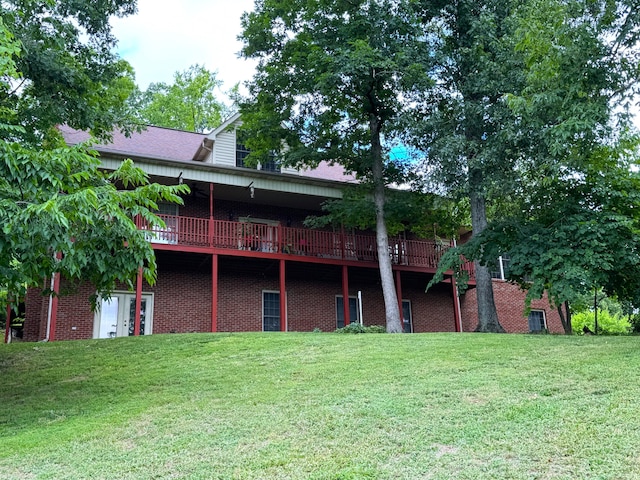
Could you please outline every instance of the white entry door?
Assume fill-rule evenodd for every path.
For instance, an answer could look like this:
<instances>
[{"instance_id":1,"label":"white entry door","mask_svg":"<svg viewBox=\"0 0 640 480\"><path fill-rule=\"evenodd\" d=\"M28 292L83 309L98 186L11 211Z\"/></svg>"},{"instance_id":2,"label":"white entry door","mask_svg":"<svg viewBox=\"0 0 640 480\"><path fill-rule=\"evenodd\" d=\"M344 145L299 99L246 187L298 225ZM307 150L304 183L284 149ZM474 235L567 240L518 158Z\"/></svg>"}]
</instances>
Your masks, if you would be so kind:
<instances>
[{"instance_id":1,"label":"white entry door","mask_svg":"<svg viewBox=\"0 0 640 480\"><path fill-rule=\"evenodd\" d=\"M135 323L135 312L136 298L135 294L129 293L113 293L110 299L101 299L98 311L96 313L94 324L94 338L111 338L123 336L133 335ZM147 335L152 333L153 313L153 294L143 294L141 300L140 325L140 335Z\"/></svg>"}]
</instances>

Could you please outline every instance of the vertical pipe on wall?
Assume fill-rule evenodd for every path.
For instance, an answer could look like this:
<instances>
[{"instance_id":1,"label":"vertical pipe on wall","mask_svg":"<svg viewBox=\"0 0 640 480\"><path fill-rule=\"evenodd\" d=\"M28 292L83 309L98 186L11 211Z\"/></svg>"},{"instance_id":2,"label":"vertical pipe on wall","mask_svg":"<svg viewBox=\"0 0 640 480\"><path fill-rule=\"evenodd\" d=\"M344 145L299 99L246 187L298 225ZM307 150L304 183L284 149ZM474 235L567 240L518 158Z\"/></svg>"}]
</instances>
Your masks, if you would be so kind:
<instances>
[{"instance_id":1,"label":"vertical pipe on wall","mask_svg":"<svg viewBox=\"0 0 640 480\"><path fill-rule=\"evenodd\" d=\"M349 292L348 269L347 265L342 265L342 285L343 305L343 309L344 327L350 323Z\"/></svg>"},{"instance_id":2,"label":"vertical pipe on wall","mask_svg":"<svg viewBox=\"0 0 640 480\"><path fill-rule=\"evenodd\" d=\"M59 299L60 279L60 273L56 272L52 278L52 284L51 288L52 290L50 306L50 316L49 329L47 341L55 341L56 329L57 323L58 303Z\"/></svg>"},{"instance_id":3,"label":"vertical pipe on wall","mask_svg":"<svg viewBox=\"0 0 640 480\"><path fill-rule=\"evenodd\" d=\"M218 255L213 253L212 258L212 272L211 313L211 332L217 332L218 328L217 322L218 304Z\"/></svg>"},{"instance_id":4,"label":"vertical pipe on wall","mask_svg":"<svg viewBox=\"0 0 640 480\"><path fill-rule=\"evenodd\" d=\"M279 285L280 319L280 331L287 331L286 292L285 267L285 260L281 259L279 262Z\"/></svg>"},{"instance_id":5,"label":"vertical pipe on wall","mask_svg":"<svg viewBox=\"0 0 640 480\"><path fill-rule=\"evenodd\" d=\"M454 275L452 275L451 279L453 299L454 313L454 323L456 332L462 332L462 325L461 312L458 291L456 280Z\"/></svg>"},{"instance_id":6,"label":"vertical pipe on wall","mask_svg":"<svg viewBox=\"0 0 640 480\"><path fill-rule=\"evenodd\" d=\"M134 318L134 336L139 336L140 334L141 321L142 291L142 273L143 271L142 267L139 267L137 276L136 289L135 309Z\"/></svg>"}]
</instances>

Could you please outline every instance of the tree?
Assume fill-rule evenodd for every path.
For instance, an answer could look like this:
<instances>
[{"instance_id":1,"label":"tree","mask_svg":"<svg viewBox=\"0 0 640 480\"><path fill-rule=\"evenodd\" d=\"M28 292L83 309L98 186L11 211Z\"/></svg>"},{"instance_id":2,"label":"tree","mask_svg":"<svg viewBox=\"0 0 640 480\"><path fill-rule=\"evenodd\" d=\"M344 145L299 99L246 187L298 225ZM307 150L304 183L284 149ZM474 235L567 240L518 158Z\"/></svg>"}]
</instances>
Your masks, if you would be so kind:
<instances>
[{"instance_id":1,"label":"tree","mask_svg":"<svg viewBox=\"0 0 640 480\"><path fill-rule=\"evenodd\" d=\"M307 2L300 0L258 0L254 12L245 14L242 19L243 56L258 59L257 74L249 86L251 100L240 105L251 159L265 161L276 151L285 165L315 167L322 160L343 165L347 171L354 171L362 183L369 186L374 205L378 256L388 332L402 332L389 252L387 225L385 221L385 185L397 180L398 167L387 157L388 145L397 133L399 120L406 111L417 107L418 99L429 85L428 71L429 53L424 44L427 35L408 3L388 0L371 0Z\"/></svg>"},{"instance_id":2,"label":"tree","mask_svg":"<svg viewBox=\"0 0 640 480\"><path fill-rule=\"evenodd\" d=\"M624 133L628 127L627 106L635 86L638 12L624 1L549 0L503 1L487 2L458 2L447 15L431 17L453 37L443 43L442 81L452 92L435 98L431 104L434 115L424 131L426 140L432 143L428 158L442 169L440 180L453 191L468 191L471 201L475 241L448 256L463 253L487 266L499 255L509 252L511 277L529 290L530 295L541 296L546 288L559 309L565 303L565 329L570 332L570 293L581 289L583 284L592 289L612 281L610 263L616 254L605 251L615 245L599 238L605 237L631 246L629 258L618 264L633 268L633 216L621 215L628 192L636 181L628 175L633 141ZM506 217L488 225L492 233L483 234L487 224L473 215L475 196L494 202L499 201L512 207ZM478 278L478 296L483 296Z\"/></svg>"},{"instance_id":3,"label":"tree","mask_svg":"<svg viewBox=\"0 0 640 480\"><path fill-rule=\"evenodd\" d=\"M136 228L134 217L139 216L149 225L165 226L155 213L158 201L182 203L178 194L188 191L182 186L163 186L149 183L147 176L128 159L115 171L106 175L99 168L100 162L85 145L37 150L28 149L15 142L1 142L0 147L0 223L2 227L0 238L0 278L11 294L18 296L25 286L38 286L55 272L59 272L69 281L90 281L99 293L110 293L116 286L116 282L123 282L131 288L139 268L144 266L144 276L150 283L154 283L156 266L152 248L142 232Z\"/></svg>"},{"instance_id":4,"label":"tree","mask_svg":"<svg viewBox=\"0 0 640 480\"><path fill-rule=\"evenodd\" d=\"M461 253L488 260L508 251L510 258L508 278L527 288L527 300L541 297L546 290L552 303L559 307L564 304L563 324L566 333L571 333L571 313L568 304L586 296L593 297L593 291L602 288L606 294L636 304L640 290L640 192L640 177L630 152L615 153L610 147L602 147L590 160L582 171L570 170L567 177L548 178L520 202L513 215L492 223L480 236L461 248Z\"/></svg>"},{"instance_id":5,"label":"tree","mask_svg":"<svg viewBox=\"0 0 640 480\"><path fill-rule=\"evenodd\" d=\"M3 1L0 22L0 95L4 102L0 108L0 278L0 289L7 288L11 297L19 298L25 287L42 285L43 280L58 272L71 281L91 281L99 293L109 293L119 280L131 286L139 268L143 267L146 280L153 282L155 275L155 262L152 248L133 221L135 215L152 225L163 225L154 212L159 200L182 202L178 195L189 191L182 186L167 187L149 183L147 176L128 159L114 172L109 174L101 172L96 154L85 145L67 147L54 127L59 122L85 127L106 137L114 112L124 108L121 84L108 75L103 79L87 80L82 69L105 62L104 71L121 69L118 59L88 58L99 53L94 47L80 48L72 41L68 44L72 51L66 51L63 44L45 36L58 34L27 18L30 14L58 26L63 37L77 33L76 23L98 38L89 45L98 44L109 38L107 19L102 17L113 12L114 5L100 3L100 7L81 5L76 10L70 2L16 2L11 9ZM44 42L48 39L51 50L51 72L76 72L66 83L60 77L50 78L50 84L42 79L48 75L37 68L37 62L42 59L37 53L23 48L24 42ZM66 109L65 98L76 108L90 110L84 113ZM11 29L4 23L7 17L18 19ZM65 19L70 9L77 15L76 20ZM49 98L54 86L60 90L54 98ZM99 92L105 95L100 100L92 99ZM75 64L75 56L87 57Z\"/></svg>"},{"instance_id":6,"label":"tree","mask_svg":"<svg viewBox=\"0 0 640 480\"><path fill-rule=\"evenodd\" d=\"M599 288L623 301L637 302L640 291L638 241L639 178L637 171L637 139L630 131L628 108L636 91L638 11L624 2L534 0L519 12L516 48L524 55L526 83L520 94L509 98L510 107L517 115L522 129L531 139L526 155L527 160L519 165L520 190L515 192L512 214L492 225L477 245L468 246L486 260L500 252L510 252L510 277L528 289L528 298L538 298L546 290L561 314L566 332L571 333L571 310L568 303Z\"/></svg>"},{"instance_id":7,"label":"tree","mask_svg":"<svg viewBox=\"0 0 640 480\"><path fill-rule=\"evenodd\" d=\"M524 57L515 50L513 11L520 2L507 0L460 1L453 2L420 2L422 18L431 32L431 53L435 64L432 70L437 86L429 91L424 106L427 114L424 121L418 122L413 119L408 126L408 141L424 152L428 180L446 194L458 198L469 199L473 236L481 234L488 224L487 210L493 200L502 198L518 184L513 175L514 168L521 157L521 139L517 119L505 101L506 95L521 91L524 84ZM475 331L490 332L504 332L497 316L490 273L486 263L475 261L478 305L478 324Z\"/></svg>"},{"instance_id":8,"label":"tree","mask_svg":"<svg viewBox=\"0 0 640 480\"><path fill-rule=\"evenodd\" d=\"M51 126L67 124L76 129L88 130L100 140L108 138L114 127L129 128L134 118L125 101L134 87L133 71L127 63L117 58L114 49L116 42L110 31L109 16L123 16L136 12L136 0L108 0L96 2L85 2L73 0L52 1L48 0L9 0L0 3L0 19L22 53L12 57L16 70L22 77L10 76L10 83L0 98L0 109L13 115L4 117L4 123L23 126L22 132L12 131L12 138L35 145L41 143L51 131Z\"/></svg>"},{"instance_id":9,"label":"tree","mask_svg":"<svg viewBox=\"0 0 640 480\"><path fill-rule=\"evenodd\" d=\"M147 90L143 92L138 91L132 102L136 107L143 122L148 124L197 132L204 132L218 126L227 110L224 104L216 98L216 91L221 85L221 81L217 80L215 72L211 72L202 66L196 64L183 72L175 72L174 77L174 83L170 85L161 82L150 84Z\"/></svg>"}]
</instances>

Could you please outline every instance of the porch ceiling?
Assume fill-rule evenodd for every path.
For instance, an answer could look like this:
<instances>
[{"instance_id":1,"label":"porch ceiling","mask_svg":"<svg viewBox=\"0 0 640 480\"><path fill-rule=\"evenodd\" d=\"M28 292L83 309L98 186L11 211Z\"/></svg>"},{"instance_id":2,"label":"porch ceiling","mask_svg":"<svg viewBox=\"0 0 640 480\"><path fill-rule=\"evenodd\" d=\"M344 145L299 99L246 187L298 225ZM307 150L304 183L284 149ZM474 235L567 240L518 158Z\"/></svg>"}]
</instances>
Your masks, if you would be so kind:
<instances>
[{"instance_id":1,"label":"porch ceiling","mask_svg":"<svg viewBox=\"0 0 640 480\"><path fill-rule=\"evenodd\" d=\"M257 205L264 205L278 207L283 207L317 211L321 210L321 204L328 198L324 197L286 192L281 192L257 188L249 181L246 186L241 187L228 185L214 184L214 201L219 200L233 201ZM197 195L201 198L209 198L209 183L193 181L190 180L186 182L191 189L193 195ZM151 181L159 183L166 183L167 179L162 177L151 177ZM253 199L250 191L253 186Z\"/></svg>"}]
</instances>

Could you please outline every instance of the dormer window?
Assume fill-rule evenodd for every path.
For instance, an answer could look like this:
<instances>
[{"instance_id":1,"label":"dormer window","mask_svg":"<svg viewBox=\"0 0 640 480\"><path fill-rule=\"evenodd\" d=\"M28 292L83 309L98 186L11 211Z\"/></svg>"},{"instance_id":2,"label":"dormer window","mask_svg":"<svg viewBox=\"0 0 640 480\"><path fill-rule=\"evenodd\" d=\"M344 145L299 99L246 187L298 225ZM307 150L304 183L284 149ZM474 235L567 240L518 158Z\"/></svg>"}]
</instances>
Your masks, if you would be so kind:
<instances>
[{"instance_id":1,"label":"dormer window","mask_svg":"<svg viewBox=\"0 0 640 480\"><path fill-rule=\"evenodd\" d=\"M256 166L245 165L245 158L249 155L250 151L242 141L242 140L239 136L238 132L236 132L237 137L236 148L236 167L245 168L249 168L256 169ZM272 172L281 173L281 167L279 163L276 159L274 154L272 155L270 160L265 163L260 163L257 169L265 171Z\"/></svg>"},{"instance_id":2,"label":"dormer window","mask_svg":"<svg viewBox=\"0 0 640 480\"><path fill-rule=\"evenodd\" d=\"M250 152L248 148L244 144L237 142L236 145L236 167L247 168L256 168L245 165L244 159L248 156Z\"/></svg>"}]
</instances>

